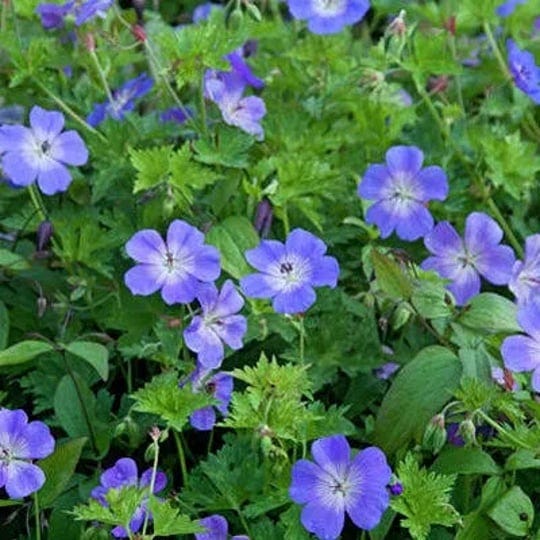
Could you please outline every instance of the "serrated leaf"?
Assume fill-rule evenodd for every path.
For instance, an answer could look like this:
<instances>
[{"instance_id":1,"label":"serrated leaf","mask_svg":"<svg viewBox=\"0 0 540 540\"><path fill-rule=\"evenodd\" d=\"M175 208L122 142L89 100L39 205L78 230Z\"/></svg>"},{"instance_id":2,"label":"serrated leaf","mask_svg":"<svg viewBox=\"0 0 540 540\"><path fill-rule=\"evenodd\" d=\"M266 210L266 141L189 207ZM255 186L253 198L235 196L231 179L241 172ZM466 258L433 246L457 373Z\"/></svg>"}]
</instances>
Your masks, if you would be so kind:
<instances>
[{"instance_id":1,"label":"serrated leaf","mask_svg":"<svg viewBox=\"0 0 540 540\"><path fill-rule=\"evenodd\" d=\"M167 179L169 171L169 161L172 150L172 146L168 145L166 146L137 150L129 148L129 153L133 167L137 170L137 173L133 189L133 193L149 189L161 183Z\"/></svg>"},{"instance_id":2,"label":"serrated leaf","mask_svg":"<svg viewBox=\"0 0 540 540\"><path fill-rule=\"evenodd\" d=\"M472 474L495 475L500 474L501 470L497 465L491 456L479 448L472 448L448 447L440 453L431 468L435 472L446 474Z\"/></svg>"},{"instance_id":3,"label":"serrated leaf","mask_svg":"<svg viewBox=\"0 0 540 540\"><path fill-rule=\"evenodd\" d=\"M18 343L0 352L0 367L22 364L33 359L39 355L53 350L53 346L43 341L31 340L27 340Z\"/></svg>"},{"instance_id":4,"label":"serrated leaf","mask_svg":"<svg viewBox=\"0 0 540 540\"><path fill-rule=\"evenodd\" d=\"M399 264L391 258L375 249L371 250L371 257L376 278L379 286L383 292L396 299L407 299L411 297L413 289L409 277L403 271Z\"/></svg>"},{"instance_id":5,"label":"serrated leaf","mask_svg":"<svg viewBox=\"0 0 540 540\"><path fill-rule=\"evenodd\" d=\"M107 348L100 344L86 341L76 341L67 345L65 349L69 352L81 358L93 367L102 379L104 381L108 380L109 367L108 363L109 355Z\"/></svg>"},{"instance_id":6,"label":"serrated leaf","mask_svg":"<svg viewBox=\"0 0 540 540\"><path fill-rule=\"evenodd\" d=\"M252 271L245 258L245 251L258 245L260 240L253 226L248 219L242 216L230 216L220 223L212 227L206 236L207 242L213 245L219 249L221 256L221 265L223 269L236 279L238 279Z\"/></svg>"},{"instance_id":7,"label":"serrated leaf","mask_svg":"<svg viewBox=\"0 0 540 540\"><path fill-rule=\"evenodd\" d=\"M461 374L461 364L458 358L449 350L440 346L430 346L419 352L415 358L400 370L390 389L384 398L376 419L373 440L388 453L392 454L413 438L420 439L427 423L444 405L451 398L453 393L458 387Z\"/></svg>"},{"instance_id":8,"label":"serrated leaf","mask_svg":"<svg viewBox=\"0 0 540 540\"><path fill-rule=\"evenodd\" d=\"M80 438L72 439L67 442L57 446L53 454L42 460L38 464L45 474L47 480L39 493L39 501L42 508L48 508L65 489L74 472L87 438Z\"/></svg>"},{"instance_id":9,"label":"serrated leaf","mask_svg":"<svg viewBox=\"0 0 540 540\"><path fill-rule=\"evenodd\" d=\"M205 531L204 527L193 521L186 515L181 514L179 510L173 507L169 501L164 501L154 496L150 496L148 506L153 518L154 535L161 536L168 536L190 534Z\"/></svg>"},{"instance_id":10,"label":"serrated leaf","mask_svg":"<svg viewBox=\"0 0 540 540\"><path fill-rule=\"evenodd\" d=\"M193 147L196 153L196 159L204 164L220 165L233 168L244 168L248 166L248 152L255 141L253 137L239 130L228 127L220 127L217 131L216 137L212 139L206 138L201 138L193 143Z\"/></svg>"},{"instance_id":11,"label":"serrated leaf","mask_svg":"<svg viewBox=\"0 0 540 540\"><path fill-rule=\"evenodd\" d=\"M540 458L537 457L537 453L531 450L520 449L508 457L504 467L506 471L513 471L525 469L540 469Z\"/></svg>"},{"instance_id":12,"label":"serrated leaf","mask_svg":"<svg viewBox=\"0 0 540 540\"><path fill-rule=\"evenodd\" d=\"M502 529L507 533L517 536L526 536L530 531L534 518L534 508L530 499L519 486L514 486L501 497L487 513L497 524Z\"/></svg>"},{"instance_id":13,"label":"serrated leaf","mask_svg":"<svg viewBox=\"0 0 540 540\"><path fill-rule=\"evenodd\" d=\"M465 326L488 333L518 333L522 331L516 320L517 310L517 306L510 300L494 293L481 293L473 298L458 320L459 323Z\"/></svg>"}]
</instances>

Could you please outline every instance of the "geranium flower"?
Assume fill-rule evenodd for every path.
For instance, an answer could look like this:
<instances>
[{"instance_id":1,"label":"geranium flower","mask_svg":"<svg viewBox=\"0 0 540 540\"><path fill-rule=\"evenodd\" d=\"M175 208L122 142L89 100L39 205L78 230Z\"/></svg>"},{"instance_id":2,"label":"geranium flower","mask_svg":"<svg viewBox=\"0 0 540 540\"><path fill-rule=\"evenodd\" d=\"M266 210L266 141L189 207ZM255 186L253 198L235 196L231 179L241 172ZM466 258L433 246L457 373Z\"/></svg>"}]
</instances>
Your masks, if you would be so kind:
<instances>
[{"instance_id":1,"label":"geranium flower","mask_svg":"<svg viewBox=\"0 0 540 540\"><path fill-rule=\"evenodd\" d=\"M260 272L243 277L240 282L241 288L245 295L255 298L273 298L273 309L278 313L293 314L305 312L316 300L314 287L327 286L334 288L337 284L339 273L338 261L333 257L325 255L327 249L324 242L312 234L302 229L294 229L287 238L285 244L274 240L263 240L258 247L247 251L245 255L249 263Z\"/></svg>"},{"instance_id":2,"label":"geranium flower","mask_svg":"<svg viewBox=\"0 0 540 540\"><path fill-rule=\"evenodd\" d=\"M513 267L511 278L509 282L509 288L514 294L519 303L526 303L534 296L540 293L540 233L527 237L525 244L525 254L524 261L516 261Z\"/></svg>"},{"instance_id":3,"label":"geranium flower","mask_svg":"<svg viewBox=\"0 0 540 540\"><path fill-rule=\"evenodd\" d=\"M503 342L501 352L505 367L511 371L516 372L525 372L532 371L532 387L535 392L540 392L540 304L537 299L536 301L531 301L518 310L517 319L520 326L527 335L519 335L507 337Z\"/></svg>"},{"instance_id":4,"label":"geranium flower","mask_svg":"<svg viewBox=\"0 0 540 540\"><path fill-rule=\"evenodd\" d=\"M314 533L319 539L333 540L338 538L344 526L346 512L358 528L370 530L377 526L389 504L389 495L387 486L392 476L392 472L382 451L376 447L370 447L361 451L352 459L349 445L344 435L335 435L317 440L312 445L311 450L315 463L304 459L295 463L292 469L292 482L288 493L295 503L305 505L301 514L301 522L308 531Z\"/></svg>"},{"instance_id":5,"label":"geranium flower","mask_svg":"<svg viewBox=\"0 0 540 540\"><path fill-rule=\"evenodd\" d=\"M107 469L100 475L100 486L95 487L91 493L91 497L95 499L104 507L108 506L106 496L110 489L120 489L131 486L142 488L150 486L152 475L152 468L145 471L139 481L137 464L132 458L122 458L117 460L114 466ZM132 533L137 533L143 524L147 514L146 503L144 499L141 504L137 509L130 520L129 527ZM153 491L154 495L164 489L167 483L166 475L162 472L158 471L156 473ZM112 529L112 535L117 538L125 538L131 536L122 525L118 525Z\"/></svg>"},{"instance_id":6,"label":"geranium flower","mask_svg":"<svg viewBox=\"0 0 540 540\"><path fill-rule=\"evenodd\" d=\"M444 200L448 193L448 184L445 172L438 166L422 167L424 156L419 148L412 146L396 146L389 149L386 154L386 164L369 165L358 187L358 195L362 198L375 201L366 212L366 221L379 227L382 238L387 238L395 230L399 238L410 241L415 240L430 232L433 227L433 219L425 204L431 199Z\"/></svg>"},{"instance_id":7,"label":"geranium flower","mask_svg":"<svg viewBox=\"0 0 540 540\"><path fill-rule=\"evenodd\" d=\"M202 315L195 316L183 334L186 346L191 350L197 353L197 361L205 369L214 369L219 367L224 357L224 343L236 350L243 346L242 339L247 330L247 320L241 315L237 315L244 305L244 300L234 287L232 281L226 280L219 294L215 284L205 284L200 286L197 297L202 309Z\"/></svg>"},{"instance_id":8,"label":"geranium flower","mask_svg":"<svg viewBox=\"0 0 540 540\"><path fill-rule=\"evenodd\" d=\"M113 4L114 0L86 0L76 11L75 25L79 26L97 17L101 18L105 18L108 10L110 9Z\"/></svg>"},{"instance_id":9,"label":"geranium flower","mask_svg":"<svg viewBox=\"0 0 540 540\"><path fill-rule=\"evenodd\" d=\"M508 0L503 3L496 8L496 14L502 17L507 17L511 15L515 10L517 6L526 3L527 0Z\"/></svg>"},{"instance_id":10,"label":"geranium flower","mask_svg":"<svg viewBox=\"0 0 540 540\"><path fill-rule=\"evenodd\" d=\"M508 67L515 84L520 90L531 98L535 103L540 104L540 68L536 65L534 55L529 52L520 50L512 39L507 39L508 63Z\"/></svg>"},{"instance_id":11,"label":"geranium flower","mask_svg":"<svg viewBox=\"0 0 540 540\"><path fill-rule=\"evenodd\" d=\"M181 220L174 220L168 228L166 243L157 231L148 229L137 232L126 244L126 250L129 256L139 263L125 274L124 278L126 285L133 294L146 296L160 290L163 300L170 305L176 303L189 303L195 299L201 282L211 282L218 278L220 273L219 252L215 247L204 244L204 235L194 227Z\"/></svg>"},{"instance_id":12,"label":"geranium flower","mask_svg":"<svg viewBox=\"0 0 540 540\"><path fill-rule=\"evenodd\" d=\"M195 533L196 540L226 540L229 538L228 533L228 524L226 519L222 516L216 514L199 520L198 523L207 530L203 533ZM230 540L249 540L248 536L242 535L234 535Z\"/></svg>"},{"instance_id":13,"label":"geranium flower","mask_svg":"<svg viewBox=\"0 0 540 540\"><path fill-rule=\"evenodd\" d=\"M64 19L72 10L74 6L74 1L68 1L67 3L61 4L44 3L40 4L36 7L36 13L40 16L42 25L46 29L58 29L64 27Z\"/></svg>"},{"instance_id":14,"label":"geranium flower","mask_svg":"<svg viewBox=\"0 0 540 540\"><path fill-rule=\"evenodd\" d=\"M208 378L209 372L198 367L190 377L192 388L194 392L205 392L213 397L218 401L217 405L204 407L193 412L190 417L190 424L196 429L202 431L207 431L212 429L216 422L216 408L223 416L227 416L233 390L233 377L227 373L219 372Z\"/></svg>"},{"instance_id":15,"label":"geranium flower","mask_svg":"<svg viewBox=\"0 0 540 540\"><path fill-rule=\"evenodd\" d=\"M108 101L94 105L92 112L87 116L87 121L91 126L95 127L109 117L115 120L122 120L126 112L132 111L135 107L136 102L135 100L147 94L153 88L153 81L145 72L137 77L130 80L112 93L113 101Z\"/></svg>"},{"instance_id":16,"label":"geranium flower","mask_svg":"<svg viewBox=\"0 0 540 540\"><path fill-rule=\"evenodd\" d=\"M13 499L19 499L38 491L43 485L46 477L40 467L31 463L30 460L45 458L53 452L55 444L54 440L47 425L39 421L28 422L28 418L24 410L11 410L3 408L0 411L0 488L4 487L9 497Z\"/></svg>"},{"instance_id":17,"label":"geranium flower","mask_svg":"<svg viewBox=\"0 0 540 540\"><path fill-rule=\"evenodd\" d=\"M463 305L480 292L480 275L490 282L496 285L503 285L508 284L515 259L514 254L511 248L500 244L503 232L496 222L486 214L478 212L473 212L466 219L464 240L460 238L455 229L447 222L442 222L436 225L432 232L426 235L424 239L425 246L434 256L427 258L420 266L425 270L434 270L442 276L452 281L447 287L453 294L458 305Z\"/></svg>"},{"instance_id":18,"label":"geranium flower","mask_svg":"<svg viewBox=\"0 0 540 540\"><path fill-rule=\"evenodd\" d=\"M294 18L308 21L308 29L315 34L330 34L340 32L344 26L353 24L360 21L369 9L370 5L369 0L288 0L289 9Z\"/></svg>"},{"instance_id":19,"label":"geranium flower","mask_svg":"<svg viewBox=\"0 0 540 540\"><path fill-rule=\"evenodd\" d=\"M57 111L47 111L38 106L34 106L30 112L30 128L18 125L4 125L0 127L0 155L3 154L1 163L4 173L15 186L28 186L36 181L41 191L46 195L50 195L67 190L72 180L71 175L65 165L82 166L88 161L88 151L84 142L76 131L71 130L63 132L64 124L64 115Z\"/></svg>"}]
</instances>

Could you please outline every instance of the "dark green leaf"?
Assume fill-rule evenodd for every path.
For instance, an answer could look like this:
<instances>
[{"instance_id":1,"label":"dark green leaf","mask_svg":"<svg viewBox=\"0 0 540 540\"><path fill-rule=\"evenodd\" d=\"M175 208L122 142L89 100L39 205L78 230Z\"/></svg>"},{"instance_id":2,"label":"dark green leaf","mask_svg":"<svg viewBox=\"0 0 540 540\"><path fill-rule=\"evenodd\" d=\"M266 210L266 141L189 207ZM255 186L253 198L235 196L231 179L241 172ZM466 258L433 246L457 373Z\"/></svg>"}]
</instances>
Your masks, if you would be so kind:
<instances>
[{"instance_id":1,"label":"dark green leaf","mask_svg":"<svg viewBox=\"0 0 540 540\"><path fill-rule=\"evenodd\" d=\"M31 360L41 354L52 351L53 347L46 342L34 340L29 340L20 342L0 352L0 367L22 364Z\"/></svg>"},{"instance_id":2,"label":"dark green leaf","mask_svg":"<svg viewBox=\"0 0 540 540\"><path fill-rule=\"evenodd\" d=\"M9 314L7 309L4 303L0 301L0 351L5 349L8 341L10 321L9 320Z\"/></svg>"},{"instance_id":3,"label":"dark green leaf","mask_svg":"<svg viewBox=\"0 0 540 540\"><path fill-rule=\"evenodd\" d=\"M107 348L100 344L87 341L76 341L69 344L65 347L67 351L81 358L90 364L95 369L104 382L108 377L109 367L108 362L109 354Z\"/></svg>"}]
</instances>

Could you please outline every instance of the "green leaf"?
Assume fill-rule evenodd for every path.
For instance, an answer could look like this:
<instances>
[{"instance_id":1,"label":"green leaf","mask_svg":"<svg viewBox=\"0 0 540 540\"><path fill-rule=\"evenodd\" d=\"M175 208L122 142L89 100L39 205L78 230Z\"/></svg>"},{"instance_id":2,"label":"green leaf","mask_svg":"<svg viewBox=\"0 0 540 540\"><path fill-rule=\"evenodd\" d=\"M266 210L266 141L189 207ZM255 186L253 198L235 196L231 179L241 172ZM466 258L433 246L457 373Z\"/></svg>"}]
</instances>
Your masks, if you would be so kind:
<instances>
[{"instance_id":1,"label":"green leaf","mask_svg":"<svg viewBox=\"0 0 540 540\"><path fill-rule=\"evenodd\" d=\"M472 474L495 475L500 474L501 471L491 456L479 448L470 448L448 447L441 452L433 464L431 468L434 472L446 474Z\"/></svg>"},{"instance_id":2,"label":"green leaf","mask_svg":"<svg viewBox=\"0 0 540 540\"><path fill-rule=\"evenodd\" d=\"M515 536L525 536L530 532L534 517L534 510L533 505L530 499L519 486L514 486L501 497L496 503L487 513L491 519L493 519L505 532Z\"/></svg>"},{"instance_id":3,"label":"green leaf","mask_svg":"<svg viewBox=\"0 0 540 540\"><path fill-rule=\"evenodd\" d=\"M371 255L373 266L377 282L381 289L392 298L399 299L407 299L411 297L412 293L412 286L409 277L403 271L399 264L388 256L373 248Z\"/></svg>"},{"instance_id":4,"label":"green leaf","mask_svg":"<svg viewBox=\"0 0 540 540\"><path fill-rule=\"evenodd\" d=\"M244 254L246 250L253 248L258 245L260 240L253 226L248 219L242 216L232 216L227 218L219 224L212 227L206 236L207 242L215 246L219 249L221 256L221 265L223 269L236 279L238 279L252 271L245 258Z\"/></svg>"},{"instance_id":5,"label":"green leaf","mask_svg":"<svg viewBox=\"0 0 540 540\"><path fill-rule=\"evenodd\" d=\"M430 346L419 352L416 357L399 372L390 389L384 398L376 420L373 440L388 453L393 453L406 444L414 437L419 441L422 436L426 424L444 405L451 397L453 393L458 386L461 374L461 364L456 356L446 348L439 346Z\"/></svg>"},{"instance_id":6,"label":"green leaf","mask_svg":"<svg viewBox=\"0 0 540 540\"><path fill-rule=\"evenodd\" d=\"M452 312L450 306L446 303L447 293L443 283L439 281L434 282L423 279L415 289L411 299L411 303L421 316L428 319L446 317L450 316Z\"/></svg>"},{"instance_id":7,"label":"green leaf","mask_svg":"<svg viewBox=\"0 0 540 540\"><path fill-rule=\"evenodd\" d=\"M0 367L22 364L31 360L41 354L52 351L53 347L46 342L34 340L26 340L18 343L0 352Z\"/></svg>"},{"instance_id":8,"label":"green leaf","mask_svg":"<svg viewBox=\"0 0 540 540\"><path fill-rule=\"evenodd\" d=\"M9 499L5 500L0 499L0 508L5 507L15 506L23 504L24 501L22 500L13 500Z\"/></svg>"},{"instance_id":9,"label":"green leaf","mask_svg":"<svg viewBox=\"0 0 540 540\"><path fill-rule=\"evenodd\" d=\"M523 331L516 321L517 309L516 304L506 298L494 293L481 293L473 298L470 303L464 310L461 316L459 317L458 322L465 326L488 333L515 333Z\"/></svg>"},{"instance_id":10,"label":"green leaf","mask_svg":"<svg viewBox=\"0 0 540 540\"><path fill-rule=\"evenodd\" d=\"M0 301L0 351L5 349L8 341L10 321L9 320L9 314L7 309L4 303Z\"/></svg>"},{"instance_id":11,"label":"green leaf","mask_svg":"<svg viewBox=\"0 0 540 540\"><path fill-rule=\"evenodd\" d=\"M204 527L193 521L186 515L181 514L179 510L173 507L169 501L164 501L152 495L149 499L149 509L153 518L154 535L161 536L169 536L185 534L191 534L205 531Z\"/></svg>"},{"instance_id":12,"label":"green leaf","mask_svg":"<svg viewBox=\"0 0 540 540\"><path fill-rule=\"evenodd\" d=\"M16 271L25 270L30 268L28 261L20 255L18 254L3 248L0 248L0 267L4 267L10 270Z\"/></svg>"},{"instance_id":13,"label":"green leaf","mask_svg":"<svg viewBox=\"0 0 540 540\"><path fill-rule=\"evenodd\" d=\"M109 366L108 362L109 356L107 348L100 344L87 341L76 341L69 344L65 347L67 351L83 359L92 366L104 381L108 380Z\"/></svg>"},{"instance_id":14,"label":"green leaf","mask_svg":"<svg viewBox=\"0 0 540 540\"><path fill-rule=\"evenodd\" d=\"M129 153L133 167L137 170L137 173L133 189L134 193L154 187L167 179L169 168L169 161L172 150L172 145L139 150L129 149Z\"/></svg>"},{"instance_id":15,"label":"green leaf","mask_svg":"<svg viewBox=\"0 0 540 540\"><path fill-rule=\"evenodd\" d=\"M508 457L504 467L506 471L512 471L526 469L540 469L540 458L537 457L537 453L531 450L520 449Z\"/></svg>"},{"instance_id":16,"label":"green leaf","mask_svg":"<svg viewBox=\"0 0 540 540\"><path fill-rule=\"evenodd\" d=\"M255 141L253 137L237 129L226 126L220 126L215 137L211 139L202 137L193 143L197 161L211 165L222 165L226 167L237 168L245 168L249 165L248 160L248 152Z\"/></svg>"},{"instance_id":17,"label":"green leaf","mask_svg":"<svg viewBox=\"0 0 540 540\"><path fill-rule=\"evenodd\" d=\"M65 489L74 472L87 438L83 437L81 438L72 439L67 442L57 446L53 454L37 463L46 475L46 482L39 493L39 500L41 508L48 508Z\"/></svg>"},{"instance_id":18,"label":"green leaf","mask_svg":"<svg viewBox=\"0 0 540 540\"><path fill-rule=\"evenodd\" d=\"M138 411L158 415L170 426L179 431L183 429L189 417L194 411L214 403L213 399L205 393L194 393L189 385L179 387L178 375L174 372L170 372L155 377L142 388L138 390L131 396L135 401L134 409Z\"/></svg>"}]
</instances>

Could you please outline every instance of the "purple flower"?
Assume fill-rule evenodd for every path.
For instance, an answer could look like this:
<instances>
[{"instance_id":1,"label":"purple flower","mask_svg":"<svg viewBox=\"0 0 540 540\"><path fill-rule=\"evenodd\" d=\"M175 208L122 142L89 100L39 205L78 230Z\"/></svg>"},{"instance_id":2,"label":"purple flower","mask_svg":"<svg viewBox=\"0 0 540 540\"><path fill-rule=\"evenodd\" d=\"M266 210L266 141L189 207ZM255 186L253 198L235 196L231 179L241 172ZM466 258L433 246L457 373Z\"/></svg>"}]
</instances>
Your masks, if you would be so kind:
<instances>
[{"instance_id":1,"label":"purple flower","mask_svg":"<svg viewBox=\"0 0 540 540\"><path fill-rule=\"evenodd\" d=\"M382 238L387 238L395 229L398 237L404 240L415 240L423 236L433 228L433 219L425 205L431 199L444 200L449 192L446 173L438 165L422 168L423 152L415 146L397 146L389 149L386 154L386 164L369 165L358 188L358 195L362 198L375 201L366 212L366 221L379 227Z\"/></svg>"},{"instance_id":2,"label":"purple flower","mask_svg":"<svg viewBox=\"0 0 540 540\"><path fill-rule=\"evenodd\" d=\"M43 422L37 421L28 422L28 418L24 410L11 410L3 408L0 411L0 487L4 487L10 499L19 499L39 490L45 482L45 475L39 467L29 462L30 460L45 458L54 451L55 442L48 427Z\"/></svg>"},{"instance_id":3,"label":"purple flower","mask_svg":"<svg viewBox=\"0 0 540 540\"><path fill-rule=\"evenodd\" d=\"M63 27L65 16L74 8L74 1L69 1L61 5L49 3L43 3L38 5L35 12L40 16L42 25L46 29L58 29Z\"/></svg>"},{"instance_id":4,"label":"purple flower","mask_svg":"<svg viewBox=\"0 0 540 540\"><path fill-rule=\"evenodd\" d=\"M201 282L211 282L218 278L220 273L219 252L215 247L204 244L204 234L184 221L174 220L168 228L166 243L155 230L148 229L137 232L126 244L126 250L129 256L139 263L125 274L124 279L126 285L133 294L146 296L160 290L163 300L170 305L176 303L189 303L195 299Z\"/></svg>"},{"instance_id":5,"label":"purple flower","mask_svg":"<svg viewBox=\"0 0 540 540\"><path fill-rule=\"evenodd\" d=\"M464 240L462 240L449 222L440 222L424 239L425 246L434 256L427 258L420 266L425 270L435 270L443 277L452 280L447 287L454 295L457 305L464 305L480 291L480 275L492 284L503 285L509 282L515 258L511 248L500 244L503 234L502 230L494 220L486 214L478 212L472 212L466 219Z\"/></svg>"},{"instance_id":6,"label":"purple flower","mask_svg":"<svg viewBox=\"0 0 540 540\"><path fill-rule=\"evenodd\" d=\"M523 372L532 371L532 387L535 392L540 392L540 304L537 299L536 301L531 301L518 310L517 319L520 326L527 335L510 336L504 340L501 348L501 352L505 367L510 370L516 372Z\"/></svg>"},{"instance_id":7,"label":"purple flower","mask_svg":"<svg viewBox=\"0 0 540 540\"><path fill-rule=\"evenodd\" d=\"M267 198L263 198L257 205L256 214L254 220L254 227L261 237L265 238L268 234L270 230L272 224L273 218L273 211L272 206L270 202Z\"/></svg>"},{"instance_id":8,"label":"purple flower","mask_svg":"<svg viewBox=\"0 0 540 540\"><path fill-rule=\"evenodd\" d=\"M161 122L174 122L179 124L183 124L189 119L193 117L194 115L192 110L186 107L181 108L179 107L174 107L168 109L161 113L160 118Z\"/></svg>"},{"instance_id":9,"label":"purple flower","mask_svg":"<svg viewBox=\"0 0 540 540\"><path fill-rule=\"evenodd\" d=\"M153 81L145 72L137 77L130 80L112 93L113 101L108 101L94 105L92 112L87 116L87 121L91 126L95 127L105 120L106 116L116 120L122 120L125 113L134 109L135 105L135 100L147 94L153 88Z\"/></svg>"},{"instance_id":10,"label":"purple flower","mask_svg":"<svg viewBox=\"0 0 540 540\"><path fill-rule=\"evenodd\" d=\"M337 284L339 273L338 261L333 257L325 255L327 248L324 242L312 234L302 229L294 229L287 238L285 244L274 240L262 240L258 247L247 251L245 255L249 263L260 272L248 275L241 279L241 288L245 295L255 298L273 298L273 309L278 313L291 314L303 313L316 301L315 287L327 286L334 288Z\"/></svg>"},{"instance_id":11,"label":"purple flower","mask_svg":"<svg viewBox=\"0 0 540 540\"><path fill-rule=\"evenodd\" d=\"M265 102L260 98L255 96L242 97L246 84L235 72L220 72L213 70L208 70L205 74L205 96L216 104L221 111L224 122L229 125L235 126L252 135L258 140L262 140L264 136L264 131L260 123L266 112Z\"/></svg>"},{"instance_id":12,"label":"purple flower","mask_svg":"<svg viewBox=\"0 0 540 540\"><path fill-rule=\"evenodd\" d=\"M204 391L216 399L218 403L215 407L223 416L227 416L230 402L233 390L233 377L226 373L219 372L207 379L209 372L198 367L190 377L193 391L197 393ZM212 429L216 422L216 414L213 406L207 406L193 412L190 417L190 424L196 429L202 431L207 431Z\"/></svg>"},{"instance_id":13,"label":"purple flower","mask_svg":"<svg viewBox=\"0 0 540 540\"><path fill-rule=\"evenodd\" d=\"M523 4L527 2L527 0L508 0L503 3L496 8L496 14L502 17L508 17L513 13L517 6Z\"/></svg>"},{"instance_id":14,"label":"purple flower","mask_svg":"<svg viewBox=\"0 0 540 540\"><path fill-rule=\"evenodd\" d=\"M378 447L370 447L358 452L352 460L349 444L342 434L319 439L313 443L311 449L315 463L304 459L295 463L292 469L292 482L288 492L294 502L305 505L301 515L301 522L308 531L314 533L319 539L330 540L337 539L343 529L345 513L349 515L355 525L364 530L370 530L377 526L389 504L389 495L386 487L392 475L383 452Z\"/></svg>"},{"instance_id":15,"label":"purple flower","mask_svg":"<svg viewBox=\"0 0 540 540\"><path fill-rule=\"evenodd\" d=\"M144 488L150 486L152 474L152 469L150 468L143 473L139 481L137 464L132 458L122 458L117 460L114 466L104 471L101 475L100 479L101 485L93 489L91 493L91 497L97 500L103 507L108 507L106 496L110 489L120 489L131 486L140 488ZM141 505L137 508L130 521L129 527L133 534L139 531L145 519L147 513L146 506L146 500L143 499ZM155 494L164 489L167 483L166 474L157 470L154 484L153 493ZM119 525L111 531L114 537L119 538L124 538L130 536L124 527Z\"/></svg>"},{"instance_id":16,"label":"purple flower","mask_svg":"<svg viewBox=\"0 0 540 540\"><path fill-rule=\"evenodd\" d=\"M388 486L389 491L391 495L396 496L398 496L402 494L404 490L403 491L403 486L400 482L396 481Z\"/></svg>"},{"instance_id":17,"label":"purple flower","mask_svg":"<svg viewBox=\"0 0 540 540\"><path fill-rule=\"evenodd\" d=\"M373 372L376 378L383 380L388 380L394 373L400 369L401 365L394 362L388 362L374 369Z\"/></svg>"},{"instance_id":18,"label":"purple flower","mask_svg":"<svg viewBox=\"0 0 540 540\"><path fill-rule=\"evenodd\" d=\"M532 297L537 295L540 291L540 233L527 237L525 245L525 256L524 261L516 261L513 267L509 287L515 296L519 303L523 304L529 301Z\"/></svg>"},{"instance_id":19,"label":"purple flower","mask_svg":"<svg viewBox=\"0 0 540 540\"><path fill-rule=\"evenodd\" d=\"M194 317L189 326L185 329L183 334L185 343L188 348L197 354L197 362L206 370L216 369L220 366L224 356L224 343L237 350L243 346L242 339L247 330L247 322L244 316L236 314L243 308L244 301L233 285L232 281L227 280L218 295L218 290L214 284L205 284L200 286L197 294L197 298L201 306L202 314Z\"/></svg>"},{"instance_id":20,"label":"purple flower","mask_svg":"<svg viewBox=\"0 0 540 540\"><path fill-rule=\"evenodd\" d=\"M207 2L197 6L194 10L192 17L193 23L198 23L207 20L210 16L211 12L214 10L222 10L223 6L211 2Z\"/></svg>"},{"instance_id":21,"label":"purple flower","mask_svg":"<svg viewBox=\"0 0 540 540\"><path fill-rule=\"evenodd\" d=\"M106 13L113 4L113 0L87 0L78 8L75 21L76 26L80 26L85 23L97 17L104 18L106 17Z\"/></svg>"},{"instance_id":22,"label":"purple flower","mask_svg":"<svg viewBox=\"0 0 540 540\"><path fill-rule=\"evenodd\" d=\"M264 88L264 81L255 76L249 65L244 61L244 47L240 47L239 49L227 55L226 58L229 62L232 72L246 85L258 89Z\"/></svg>"},{"instance_id":23,"label":"purple flower","mask_svg":"<svg viewBox=\"0 0 540 540\"><path fill-rule=\"evenodd\" d=\"M536 65L534 55L527 51L520 50L512 39L507 39L508 63L509 70L513 78L515 84L518 88L532 99L535 103L540 104L540 68Z\"/></svg>"},{"instance_id":24,"label":"purple flower","mask_svg":"<svg viewBox=\"0 0 540 540\"><path fill-rule=\"evenodd\" d=\"M88 151L83 141L76 131L71 131L62 132L64 125L64 115L56 111L47 111L38 106L34 106L30 112L30 128L18 125L5 125L0 127L0 150L3 172L8 176L12 183L18 186L27 186L37 181L40 190L47 195L52 195L56 193L66 191L72 180L71 175L65 165L82 166L88 161Z\"/></svg>"},{"instance_id":25,"label":"purple flower","mask_svg":"<svg viewBox=\"0 0 540 540\"><path fill-rule=\"evenodd\" d=\"M354 24L362 19L370 7L369 0L288 0L288 6L290 11L294 18L308 21L308 29L315 34L330 34L340 32L344 26Z\"/></svg>"},{"instance_id":26,"label":"purple flower","mask_svg":"<svg viewBox=\"0 0 540 540\"><path fill-rule=\"evenodd\" d=\"M195 533L196 540L228 540L228 524L226 518L216 514L202 519L197 522L207 530L203 533ZM231 540L249 540L248 536L242 535L234 535Z\"/></svg>"}]
</instances>

